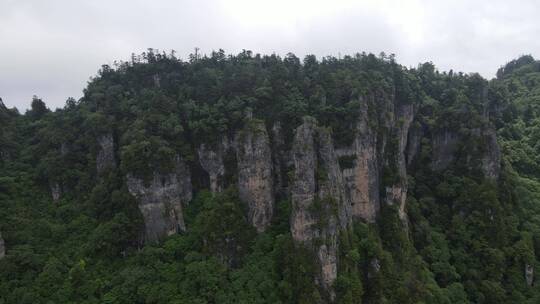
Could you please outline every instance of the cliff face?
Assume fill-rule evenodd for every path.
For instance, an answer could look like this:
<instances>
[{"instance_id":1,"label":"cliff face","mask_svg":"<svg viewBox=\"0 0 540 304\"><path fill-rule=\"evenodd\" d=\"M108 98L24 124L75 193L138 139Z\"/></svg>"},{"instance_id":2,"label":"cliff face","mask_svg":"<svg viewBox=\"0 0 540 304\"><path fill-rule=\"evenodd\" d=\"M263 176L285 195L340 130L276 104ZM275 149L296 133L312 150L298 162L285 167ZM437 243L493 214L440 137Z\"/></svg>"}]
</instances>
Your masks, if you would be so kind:
<instances>
[{"instance_id":1,"label":"cliff face","mask_svg":"<svg viewBox=\"0 0 540 304\"><path fill-rule=\"evenodd\" d=\"M408 143L409 129L414 118L414 106L410 104L406 105L398 105L395 111L394 110L395 115L392 127L392 132L393 138L388 139L391 143L397 141L397 145L394 144L389 159L385 159L386 162L394 163L394 165L388 164L392 171L397 171L397 176L391 180L393 182L385 187L385 202L389 205L397 204L398 208L399 216L406 224L406 218L405 207L407 195L407 166L405 152Z\"/></svg>"},{"instance_id":2,"label":"cliff face","mask_svg":"<svg viewBox=\"0 0 540 304\"><path fill-rule=\"evenodd\" d=\"M246 128L238 133L236 139L236 151L238 163L238 187L240 199L247 202L249 210L248 219L253 226L260 232L264 231L269 225L272 217L274 204L274 195L272 165L272 157L269 138L263 121L252 121L247 124Z\"/></svg>"},{"instance_id":3,"label":"cliff face","mask_svg":"<svg viewBox=\"0 0 540 304\"><path fill-rule=\"evenodd\" d=\"M352 167L344 170L343 174L347 185L346 190L352 206L352 213L355 218L363 219L369 222L374 222L378 213L380 208L379 193L379 160L377 154L377 131L374 129L376 121L369 117L368 112L368 101L364 97L361 101L359 120L357 124L356 135L351 149L339 152L341 157L351 157L354 161Z\"/></svg>"},{"instance_id":4,"label":"cliff face","mask_svg":"<svg viewBox=\"0 0 540 304\"><path fill-rule=\"evenodd\" d=\"M351 205L353 217L369 222L375 222L380 209L381 202L392 205L397 203L401 218L405 220L405 205L407 189L407 148L409 140L409 130L414 118L414 106L410 104L398 104L392 94L373 94L360 99L360 114L352 147L336 151L341 158L348 158L353 160L351 165L343 170L346 192ZM387 184L383 184L384 172L385 167L395 175ZM384 194L381 198L381 187L384 187Z\"/></svg>"},{"instance_id":5,"label":"cliff face","mask_svg":"<svg viewBox=\"0 0 540 304\"><path fill-rule=\"evenodd\" d=\"M234 140L225 139L212 146L203 144L194 149L196 154L195 163L207 173L211 192L220 192L227 185L236 183L239 198L248 205L247 217L252 226L259 232L265 231L270 225L274 212L276 197L290 199L292 207L290 218L290 232L296 243L311 249L317 258L319 273L316 281L330 299L334 298L333 284L337 278L339 262L339 235L352 226L353 221L376 222L382 206L395 206L405 230L408 224L406 209L408 186L408 169L413 163L423 144L431 139L432 162L431 167L435 171L444 169L454 163L464 138L457 131L449 129L427 130L416 117L416 104L398 102L393 93L375 93L359 99L359 116L352 131L354 135L351 145L336 147L333 140L334 135L330 129L320 126L314 118L305 117L300 125L293 130L292 142L287 146L284 133L279 122L275 122L269 133L264 122L248 117L241 129L235 132ZM191 200L192 186L191 182L192 168L179 158L173 173L163 174L155 172L149 185L131 175L126 176L129 190L139 201L139 207L145 220L147 241L156 241L165 236L185 229L182 207ZM471 131L471 136L485 143L482 148L473 151L480 154L482 172L489 178L497 178L500 170L500 153L494 131L487 127ZM114 165L112 136L100 139L102 164ZM224 159L233 150L234 160ZM105 157L110 152L112 157Z\"/></svg>"},{"instance_id":6,"label":"cliff face","mask_svg":"<svg viewBox=\"0 0 540 304\"><path fill-rule=\"evenodd\" d=\"M318 236L318 232L315 228L316 218L309 210L311 209L315 199L316 191L316 179L315 170L317 162L314 138L315 136L315 122L311 121L304 121L304 123L296 129L293 146L294 178L291 189L292 212L291 217L291 232L294 240L301 242L309 242Z\"/></svg>"},{"instance_id":7,"label":"cliff face","mask_svg":"<svg viewBox=\"0 0 540 304\"><path fill-rule=\"evenodd\" d=\"M292 204L291 225L291 233L296 242L312 246L318 257L320 269L320 285L332 295L332 284L337 277L339 243L338 238L339 233L351 225L353 220L376 221L382 203L391 206L395 206L404 228L408 226L406 207L408 187L408 177L407 166L411 164L419 150L425 133L420 122L411 128L414 123L416 110L414 104L401 104L391 96L363 100L354 140L351 147L335 149L332 140L332 134L327 130L318 126L315 120L308 118L295 130L291 157L294 164L294 179L290 188L290 195ZM483 148L474 151L481 160L481 167L484 177L497 179L500 168L500 153L494 132L487 124L482 131L472 131L484 144ZM439 170L453 162L458 148L458 143L464 140L452 132L447 131L438 134L432 142L433 160L433 168ZM370 109L377 102L387 109L375 117L369 115ZM349 160L347 164L340 166L341 159ZM471 154L466 158L474 159Z\"/></svg>"},{"instance_id":8,"label":"cliff face","mask_svg":"<svg viewBox=\"0 0 540 304\"><path fill-rule=\"evenodd\" d=\"M329 292L330 298L334 296L332 285L337 277L338 259L338 239L340 231L350 226L352 216L351 205L345 194L345 186L330 132L326 129L317 127L316 121L309 117L304 119L303 124L296 129L293 143L294 179L291 188L292 213L291 218L291 232L294 240L299 243L313 248L317 255L320 267L320 285Z\"/></svg>"},{"instance_id":9,"label":"cliff face","mask_svg":"<svg viewBox=\"0 0 540 304\"><path fill-rule=\"evenodd\" d=\"M148 186L143 180L128 174L126 180L129 192L137 198L139 208L143 216L145 225L145 242L155 242L167 235L170 235L186 229L183 214L183 205L189 202L192 197L192 188L190 171L185 163L181 158L177 157L175 167L173 173L162 174L158 172L154 172L153 177Z\"/></svg>"}]
</instances>

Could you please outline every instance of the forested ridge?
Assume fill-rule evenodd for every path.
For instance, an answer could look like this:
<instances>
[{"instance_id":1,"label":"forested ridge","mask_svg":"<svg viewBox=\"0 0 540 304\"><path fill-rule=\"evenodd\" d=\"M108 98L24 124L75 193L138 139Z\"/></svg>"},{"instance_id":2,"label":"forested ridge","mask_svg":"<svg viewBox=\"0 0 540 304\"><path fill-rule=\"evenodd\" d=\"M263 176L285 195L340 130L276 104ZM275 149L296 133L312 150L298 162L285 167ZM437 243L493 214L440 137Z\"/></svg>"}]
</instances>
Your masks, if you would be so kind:
<instances>
[{"instance_id":1,"label":"forested ridge","mask_svg":"<svg viewBox=\"0 0 540 304\"><path fill-rule=\"evenodd\" d=\"M358 54L341 58L329 57L260 55L247 51L231 56L220 50L209 55L191 55L187 61L159 51L152 50L111 66L104 65L90 81L81 100L67 99L65 106L52 112L37 95L26 113L0 105L0 303L539 303L540 239L540 61L525 55L502 66L491 81L473 73L439 72L431 62L410 69L397 63L393 55Z\"/></svg>"}]
</instances>

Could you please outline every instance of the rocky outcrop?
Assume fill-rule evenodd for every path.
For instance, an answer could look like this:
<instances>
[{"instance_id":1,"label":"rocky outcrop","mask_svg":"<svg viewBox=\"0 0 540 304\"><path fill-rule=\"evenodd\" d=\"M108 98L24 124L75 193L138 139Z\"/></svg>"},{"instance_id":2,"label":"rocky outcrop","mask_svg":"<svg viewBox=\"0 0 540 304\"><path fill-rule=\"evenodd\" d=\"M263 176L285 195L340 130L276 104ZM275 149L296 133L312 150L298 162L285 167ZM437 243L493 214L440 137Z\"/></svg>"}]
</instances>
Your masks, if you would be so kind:
<instances>
[{"instance_id":1,"label":"rocky outcrop","mask_svg":"<svg viewBox=\"0 0 540 304\"><path fill-rule=\"evenodd\" d=\"M351 221L353 212L351 204L347 195L344 179L340 167L338 159L338 155L335 150L331 132L328 128L318 127L318 140L317 144L318 152L318 165L317 163L318 172L317 176L318 190L318 197L322 200L330 198L334 201L333 211L333 215L337 216L339 227L343 229L347 228Z\"/></svg>"},{"instance_id":2,"label":"rocky outcrop","mask_svg":"<svg viewBox=\"0 0 540 304\"><path fill-rule=\"evenodd\" d=\"M533 285L534 279L534 268L533 266L529 264L525 264L524 274L527 285L530 287Z\"/></svg>"},{"instance_id":3,"label":"rocky outcrop","mask_svg":"<svg viewBox=\"0 0 540 304\"><path fill-rule=\"evenodd\" d=\"M307 117L301 126L296 129L293 144L294 178L291 188L292 211L291 216L291 232L294 240L298 243L313 247L318 259L320 270L319 284L327 291L331 300L335 297L332 287L337 277L338 259L339 233L350 225L352 214L350 203L347 198L343 178L333 144L330 132L322 128L318 128L314 119Z\"/></svg>"},{"instance_id":4,"label":"rocky outcrop","mask_svg":"<svg viewBox=\"0 0 540 304\"><path fill-rule=\"evenodd\" d=\"M316 195L316 189L315 170L317 163L314 137L315 139L315 122L305 119L304 123L296 129L293 145L294 179L291 188L292 211L291 216L291 232L294 240L301 242L309 242L318 236L318 232L315 226L317 219L310 211L314 203Z\"/></svg>"},{"instance_id":5,"label":"rocky outcrop","mask_svg":"<svg viewBox=\"0 0 540 304\"><path fill-rule=\"evenodd\" d=\"M252 120L247 123L245 128L236 135L236 152L238 164L238 187L240 199L246 202L248 206L248 219L258 232L263 232L270 224L273 212L274 204L274 193L272 169L272 156L269 139L264 122L256 120Z\"/></svg>"},{"instance_id":6,"label":"rocky outcrop","mask_svg":"<svg viewBox=\"0 0 540 304\"><path fill-rule=\"evenodd\" d=\"M209 148L207 145L203 144L197 149L200 164L203 169L208 173L210 182L210 190L215 193L223 191L223 177L225 172L225 168L223 160L223 156L225 148L223 144L218 144L218 147L214 149Z\"/></svg>"},{"instance_id":7,"label":"rocky outcrop","mask_svg":"<svg viewBox=\"0 0 540 304\"><path fill-rule=\"evenodd\" d=\"M185 225L183 215L183 205L188 203L192 197L192 188L190 171L188 167L180 157L176 158L174 172L163 174L155 171L149 184L146 184L144 180L128 174L127 179L127 186L129 191L138 201L138 205L144 220L145 228L145 242L155 242L166 236L185 230Z\"/></svg>"},{"instance_id":8,"label":"rocky outcrop","mask_svg":"<svg viewBox=\"0 0 540 304\"><path fill-rule=\"evenodd\" d=\"M0 234L0 259L4 258L5 256L5 243L3 238L2 237L1 232Z\"/></svg>"},{"instance_id":9,"label":"rocky outcrop","mask_svg":"<svg viewBox=\"0 0 540 304\"><path fill-rule=\"evenodd\" d=\"M396 164L389 166L392 171L398 170L392 174L398 174L393 180L393 184L385 186L385 202L389 205L397 204L399 217L402 221L406 222L406 213L405 213L407 193L407 166L405 154L405 150L407 146L409 130L411 124L414 118L414 106L411 104L399 104L395 112L395 119L393 129L395 138L390 138L389 141L393 141L397 140L397 145L388 145L394 150L387 154L390 157L384 161Z\"/></svg>"},{"instance_id":10,"label":"rocky outcrop","mask_svg":"<svg viewBox=\"0 0 540 304\"><path fill-rule=\"evenodd\" d=\"M51 181L49 185L50 190L53 201L56 202L60 200L62 192L62 190L59 182Z\"/></svg>"},{"instance_id":11,"label":"rocky outcrop","mask_svg":"<svg viewBox=\"0 0 540 304\"><path fill-rule=\"evenodd\" d=\"M351 148L347 149L342 149L339 153L341 157L348 157L354 160L349 168L344 168L343 173L346 186L346 192L351 205L353 217L374 223L380 210L381 198L381 186L385 190L384 197L384 202L390 205L398 204L401 218L405 217L405 204L407 189L407 175L406 168L407 164L406 151L410 126L414 118L414 106L410 104L396 104L393 95L375 94L360 99L360 113L357 125L355 138ZM383 167L389 167L396 176L390 184L382 185L382 171ZM369 113L376 113L375 107L382 107L385 111L379 110L377 116L370 116Z\"/></svg>"},{"instance_id":12,"label":"rocky outcrop","mask_svg":"<svg viewBox=\"0 0 540 304\"><path fill-rule=\"evenodd\" d=\"M357 126L355 139L348 155L342 155L352 157L354 161L352 168L348 168L343 171L343 175L346 182L346 189L352 208L352 213L355 218L360 218L368 222L374 222L380 208L379 193L379 169L377 151L377 134L373 127L373 119L368 118L368 101L362 98L359 119Z\"/></svg>"},{"instance_id":13,"label":"rocky outcrop","mask_svg":"<svg viewBox=\"0 0 540 304\"><path fill-rule=\"evenodd\" d=\"M107 134L100 136L97 141L98 141L99 149L96 159L96 167L98 175L102 174L106 169L111 168L115 168L116 166L114 151L114 141L112 133L107 133Z\"/></svg>"}]
</instances>

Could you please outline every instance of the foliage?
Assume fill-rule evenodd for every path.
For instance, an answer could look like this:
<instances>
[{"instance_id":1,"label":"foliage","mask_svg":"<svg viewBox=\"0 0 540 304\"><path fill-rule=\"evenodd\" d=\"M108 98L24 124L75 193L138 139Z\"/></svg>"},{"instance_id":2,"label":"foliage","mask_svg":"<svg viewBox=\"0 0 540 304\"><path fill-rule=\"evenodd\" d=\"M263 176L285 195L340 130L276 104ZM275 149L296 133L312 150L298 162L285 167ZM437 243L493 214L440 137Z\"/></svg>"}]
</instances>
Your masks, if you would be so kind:
<instances>
[{"instance_id":1,"label":"foliage","mask_svg":"<svg viewBox=\"0 0 540 304\"><path fill-rule=\"evenodd\" d=\"M407 218L401 218L397 207L383 203L376 223L359 222L340 232L338 277L334 285L336 303L539 303L540 284L526 285L524 266L540 267L540 64L530 56L518 58L499 70L496 79L488 81L477 75L438 71L430 62L408 69L396 63L393 55L358 54L341 58L306 56L302 61L293 54L264 56L247 51L232 56L220 50L208 56L191 56L187 62L165 53L151 50L129 61L103 67L89 83L81 100L68 99L64 108L51 112L42 100L34 96L31 107L24 115L0 102L0 227L8 253L0 262L0 303L324 303L328 297L315 280L319 275L316 254L308 244L295 244L288 228L292 205L286 198L277 202L271 227L258 235L246 220L246 207L235 192L236 172L227 172L224 192L213 194L205 190L204 176L194 175L195 198L184 207L187 232L167 237L161 244L144 245L140 242L144 224L136 201L126 189L124 178L129 173L149 180L155 172L166 173L174 169L174 162L179 156L197 173L197 147L202 143L214 146L224 138L232 138L251 121L269 130L279 123L284 136L284 149L292 144L293 131L307 114L331 131L338 148L351 146L361 110L367 110L370 124L385 145L385 155L381 155L381 194L386 186L400 183L399 144L394 130L383 124L384 115L393 116L390 105L414 104L416 112L414 131L423 133L415 160L409 163ZM497 181L486 178L479 169L486 144L477 134L495 127L503 157L500 175ZM432 171L434 136L447 129L459 135L456 160L444 171ZM98 175L95 162L99 149L98 137L109 134L117 141L114 154L120 165ZM315 201L312 212L324 221L337 214L335 197ZM352 169L357 159L343 155L338 159L341 169ZM234 171L235 154L226 150L226 171ZM57 185L62 197L54 203L50 197L50 187ZM328 179L323 169L317 172L318 182Z\"/></svg>"}]
</instances>

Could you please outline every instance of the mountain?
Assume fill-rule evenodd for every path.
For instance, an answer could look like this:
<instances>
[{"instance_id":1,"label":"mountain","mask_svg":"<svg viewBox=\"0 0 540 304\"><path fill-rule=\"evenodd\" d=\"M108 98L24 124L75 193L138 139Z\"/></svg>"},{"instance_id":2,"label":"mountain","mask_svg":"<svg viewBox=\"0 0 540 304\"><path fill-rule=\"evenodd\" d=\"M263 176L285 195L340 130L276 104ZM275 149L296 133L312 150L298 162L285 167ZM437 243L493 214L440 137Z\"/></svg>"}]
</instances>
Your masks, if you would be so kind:
<instances>
[{"instance_id":1,"label":"mountain","mask_svg":"<svg viewBox=\"0 0 540 304\"><path fill-rule=\"evenodd\" d=\"M438 71L431 62L407 69L390 56L363 53L341 58L306 56L302 61L293 54L264 56L246 51L233 56L220 51L207 56L193 55L185 62L172 55L151 50L112 67L105 64L88 85L81 100L68 99L64 108L50 111L38 96L24 115L0 103L0 303L539 303L540 291L535 277L540 257L540 63L528 55L509 62L489 81L479 75Z\"/></svg>"}]
</instances>

